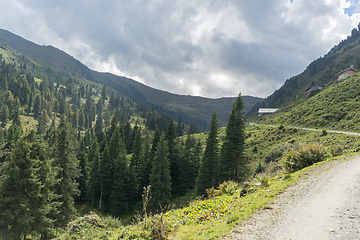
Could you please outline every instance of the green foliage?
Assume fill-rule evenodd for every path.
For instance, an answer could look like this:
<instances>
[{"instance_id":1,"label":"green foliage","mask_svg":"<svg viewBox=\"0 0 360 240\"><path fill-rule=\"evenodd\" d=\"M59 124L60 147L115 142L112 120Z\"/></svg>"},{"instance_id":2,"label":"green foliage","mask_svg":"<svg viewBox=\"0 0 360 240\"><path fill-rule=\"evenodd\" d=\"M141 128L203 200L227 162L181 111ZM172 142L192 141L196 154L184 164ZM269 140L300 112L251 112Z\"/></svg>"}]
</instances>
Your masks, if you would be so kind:
<instances>
[{"instance_id":1,"label":"green foliage","mask_svg":"<svg viewBox=\"0 0 360 240\"><path fill-rule=\"evenodd\" d=\"M360 74L354 74L354 75L346 79L346 81L339 81L335 82L324 89L317 95L302 102L297 103L290 107L285 107L281 109L273 115L258 121L268 124L281 124L291 126L298 126L316 128L322 129L322 136L326 136L330 129L360 132L359 122L360 120L358 110L360 107L360 97L359 93L360 89Z\"/></svg>"},{"instance_id":2,"label":"green foliage","mask_svg":"<svg viewBox=\"0 0 360 240\"><path fill-rule=\"evenodd\" d=\"M47 151L47 147L40 139L35 136L34 132L30 132L19 140L11 152L9 161L7 161L1 170L2 181L0 187L0 234L7 239L20 239L20 237L26 238L28 234L38 234L44 237L50 235L53 231L53 220L51 217L51 212L56 211L55 196L52 191L54 183L54 170L51 166L52 162Z\"/></svg>"},{"instance_id":3,"label":"green foliage","mask_svg":"<svg viewBox=\"0 0 360 240\"><path fill-rule=\"evenodd\" d=\"M151 202L152 207L158 209L159 205L163 206L167 204L170 198L171 194L171 180L167 146L165 140L161 139L158 145L154 160L153 165L150 176L151 191L152 203Z\"/></svg>"},{"instance_id":4,"label":"green foliage","mask_svg":"<svg viewBox=\"0 0 360 240\"><path fill-rule=\"evenodd\" d=\"M56 177L57 183L55 186L55 193L59 196L59 200L61 204L58 209L59 212L56 215L56 226L65 226L69 220L72 220L76 214L76 210L74 204L74 198L79 194L77 178L79 177L80 171L75 151L74 144L73 140L74 140L69 128L69 124L66 119L64 115L62 115L60 121L57 131L56 138L54 166L59 169Z\"/></svg>"},{"instance_id":5,"label":"green foliage","mask_svg":"<svg viewBox=\"0 0 360 240\"><path fill-rule=\"evenodd\" d=\"M224 181L223 183L219 184L219 185L216 190L214 187L213 187L206 189L206 191L208 198L212 198L216 196L220 196L225 194L229 195L233 195L239 187L239 183L232 181Z\"/></svg>"},{"instance_id":6,"label":"green foliage","mask_svg":"<svg viewBox=\"0 0 360 240\"><path fill-rule=\"evenodd\" d=\"M226 129L226 133L223 144L221 149L220 166L221 169L220 174L220 181L230 180L237 181L245 179L248 172L247 164L246 159L243 155L245 140L244 133L245 127L245 123L244 118L242 113L244 104L240 93L238 97L234 103L232 111L229 116L229 120Z\"/></svg>"},{"instance_id":7,"label":"green foliage","mask_svg":"<svg viewBox=\"0 0 360 240\"><path fill-rule=\"evenodd\" d=\"M315 163L325 160L329 155L329 154L323 146L317 144L311 143L309 144L301 145L296 149L292 149L290 150L283 156L282 161L284 167L287 172L292 172L297 171L303 168L310 166Z\"/></svg>"},{"instance_id":8,"label":"green foliage","mask_svg":"<svg viewBox=\"0 0 360 240\"><path fill-rule=\"evenodd\" d=\"M214 187L217 183L220 174L219 163L219 149L218 130L218 126L217 113L214 111L211 118L210 131L208 134L208 137L206 141L206 145L202 159L197 180L196 191L196 195L202 195L206 193L206 189L209 188Z\"/></svg>"}]
</instances>

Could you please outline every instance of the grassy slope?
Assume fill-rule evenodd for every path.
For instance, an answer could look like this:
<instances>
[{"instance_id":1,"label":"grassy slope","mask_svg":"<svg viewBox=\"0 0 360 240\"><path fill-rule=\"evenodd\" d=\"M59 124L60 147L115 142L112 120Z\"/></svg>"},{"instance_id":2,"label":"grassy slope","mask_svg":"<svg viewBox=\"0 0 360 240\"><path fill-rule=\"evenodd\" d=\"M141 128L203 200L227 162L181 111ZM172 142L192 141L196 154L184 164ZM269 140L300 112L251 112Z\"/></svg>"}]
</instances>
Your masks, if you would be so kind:
<instances>
[{"instance_id":1,"label":"grassy slope","mask_svg":"<svg viewBox=\"0 0 360 240\"><path fill-rule=\"evenodd\" d=\"M344 80L334 82L316 95L302 102L293 101L272 116L258 118L254 121L269 124L278 124L298 126L312 127L324 129L334 128L340 130L345 130L349 131L360 132L360 124L359 126L360 116L359 112L360 106L360 74L358 73Z\"/></svg>"},{"instance_id":2,"label":"grassy slope","mask_svg":"<svg viewBox=\"0 0 360 240\"><path fill-rule=\"evenodd\" d=\"M256 209L263 208L271 209L270 201L275 198L286 188L296 182L308 169L308 168L292 174L288 174L284 173L279 162L279 158L274 158L272 162L265 164L264 162L267 156L271 155L273 150L285 146L290 147L299 143L316 142L330 148L341 146L343 152L347 154L360 150L360 143L358 137L344 135L333 133L328 133L325 137L318 132L314 132L284 128L274 128L248 125L246 132L246 155L253 164L254 169L260 160L266 168L266 174L258 175L257 180L250 176L249 181L253 183L252 185L255 192L248 194L244 197L239 197L240 188L232 195L224 195L209 199L203 200L193 200L184 207L167 211L164 215L162 224L155 218L148 218L146 227L144 227L144 222L140 221L129 225L120 220L115 219L109 216L102 218L104 224L102 227L86 226L74 230L73 223L59 239L116 239L120 238L129 239L139 238L144 239L151 239L154 233L153 228L160 230L162 226L167 226L169 237L176 239L212 239L221 237L229 233L230 229L251 215ZM254 183L264 180L269 181L269 187L254 185ZM203 141L206 139L206 133L195 135ZM143 215L142 214L137 217L141 220ZM222 129L219 135L223 134L224 129ZM253 152L255 147L257 147L257 151ZM77 219L78 222L83 220Z\"/></svg>"}]
</instances>

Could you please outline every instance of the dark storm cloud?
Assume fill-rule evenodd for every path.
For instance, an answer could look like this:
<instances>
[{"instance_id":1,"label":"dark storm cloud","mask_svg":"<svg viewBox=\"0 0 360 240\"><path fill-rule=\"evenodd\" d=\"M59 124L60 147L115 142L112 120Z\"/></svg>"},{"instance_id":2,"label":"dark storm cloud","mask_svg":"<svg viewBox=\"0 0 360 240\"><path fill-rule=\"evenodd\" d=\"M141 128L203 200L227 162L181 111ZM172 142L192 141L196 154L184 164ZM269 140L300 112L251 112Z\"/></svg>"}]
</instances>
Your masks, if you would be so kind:
<instances>
[{"instance_id":1,"label":"dark storm cloud","mask_svg":"<svg viewBox=\"0 0 360 240\"><path fill-rule=\"evenodd\" d=\"M11 31L37 43L53 45L67 52L90 67L100 71L107 71L132 77L150 86L175 93L182 94L200 95L210 97L235 96L239 93L266 97L283 84L286 79L301 72L313 60L323 55L334 45L347 36L360 20L357 3L344 0L324 0L314 1L310 0L238 1L220 1L216 0L202 1L164 1L158 0L148 1L89 0L69 1L12 0L2 4L0 11L0 27Z\"/></svg>"}]
</instances>

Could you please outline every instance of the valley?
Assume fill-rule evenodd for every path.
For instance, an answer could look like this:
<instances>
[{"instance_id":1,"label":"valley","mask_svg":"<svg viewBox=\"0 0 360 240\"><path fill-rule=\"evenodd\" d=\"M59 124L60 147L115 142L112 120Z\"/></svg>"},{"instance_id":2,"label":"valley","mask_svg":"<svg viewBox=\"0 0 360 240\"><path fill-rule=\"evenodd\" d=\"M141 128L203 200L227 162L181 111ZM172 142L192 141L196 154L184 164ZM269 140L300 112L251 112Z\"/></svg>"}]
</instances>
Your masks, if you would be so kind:
<instances>
[{"instance_id":1,"label":"valley","mask_svg":"<svg viewBox=\"0 0 360 240\"><path fill-rule=\"evenodd\" d=\"M154 89L128 78L93 71L64 52L51 46L40 46L4 30L0 30L0 234L4 239L198 239L275 237L280 239L293 229L299 228L296 236L305 231L299 227L330 219L318 219L309 212L301 213L310 203L320 209L318 198L338 200L320 215L335 215L333 208L345 204L337 195L348 196L348 200L354 199L345 188L335 183L347 182L349 186L356 185L358 160L360 125L359 107L360 77L358 73L337 82L333 74L349 64L360 67L357 55L360 48L360 35L358 30L323 57L311 63L303 73L290 79L277 91L266 99L239 95L232 98L209 99L201 97L183 96ZM284 203L293 200L292 194L301 198L287 213L291 217L279 220L279 225L267 225L263 220L270 217L277 220L277 211L283 212ZM316 226L318 231L331 228L329 235L342 234L339 225ZM276 107L280 109L270 115L257 115L258 107ZM309 95L304 92L311 86L326 83L324 87ZM305 222L292 225L291 218L294 214ZM337 187L337 192L331 192L331 186ZM269 231L275 226L278 231Z\"/></svg>"}]
</instances>

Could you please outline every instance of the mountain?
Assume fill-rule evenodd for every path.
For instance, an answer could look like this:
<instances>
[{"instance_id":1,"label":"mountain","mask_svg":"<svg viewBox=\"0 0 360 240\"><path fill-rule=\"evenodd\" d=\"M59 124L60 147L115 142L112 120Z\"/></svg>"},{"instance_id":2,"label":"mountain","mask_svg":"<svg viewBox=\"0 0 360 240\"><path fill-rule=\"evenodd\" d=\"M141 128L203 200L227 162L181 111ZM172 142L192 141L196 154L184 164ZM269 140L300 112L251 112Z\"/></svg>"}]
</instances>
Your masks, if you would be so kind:
<instances>
[{"instance_id":1,"label":"mountain","mask_svg":"<svg viewBox=\"0 0 360 240\"><path fill-rule=\"evenodd\" d=\"M220 126L225 126L235 97L212 99L201 97L179 95L155 89L140 83L132 79L115 75L110 73L101 73L90 69L79 61L62 51L52 46L41 46L29 41L6 30L0 29L0 42L25 55L37 63L43 64L46 68L47 74L51 74L53 70L59 72L52 75L61 74L69 74L76 77L100 84L104 84L108 87L117 91L123 95L131 99L138 104L146 107L150 109L155 109L159 114L163 113L169 115L176 121L180 115L184 124L196 123L202 129L207 129L209 124L211 114L215 109L217 112ZM243 96L245 106L244 111L249 112L252 107L264 99L248 96ZM36 76L36 67L38 66L34 64L32 73Z\"/></svg>"},{"instance_id":2,"label":"mountain","mask_svg":"<svg viewBox=\"0 0 360 240\"><path fill-rule=\"evenodd\" d=\"M315 95L290 108L283 108L269 117L265 116L258 117L258 120L263 123L270 124L277 124L307 127L315 128L344 130L349 131L360 132L360 116L359 112L360 106L360 73L357 73L343 80L336 81L325 87L322 91Z\"/></svg>"},{"instance_id":3,"label":"mountain","mask_svg":"<svg viewBox=\"0 0 360 240\"><path fill-rule=\"evenodd\" d=\"M304 95L305 90L313 86L319 86L324 84L328 84L336 80L336 74L342 70L348 68L352 65L357 69L360 69L360 34L359 29L353 29L350 36L335 46L325 55L310 63L309 65L302 73L287 80L281 88L276 91L262 102L257 104L248 112L247 117L255 116L260 107L267 108L278 108L283 107L295 101L299 101L298 97Z\"/></svg>"}]
</instances>

